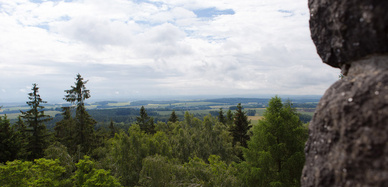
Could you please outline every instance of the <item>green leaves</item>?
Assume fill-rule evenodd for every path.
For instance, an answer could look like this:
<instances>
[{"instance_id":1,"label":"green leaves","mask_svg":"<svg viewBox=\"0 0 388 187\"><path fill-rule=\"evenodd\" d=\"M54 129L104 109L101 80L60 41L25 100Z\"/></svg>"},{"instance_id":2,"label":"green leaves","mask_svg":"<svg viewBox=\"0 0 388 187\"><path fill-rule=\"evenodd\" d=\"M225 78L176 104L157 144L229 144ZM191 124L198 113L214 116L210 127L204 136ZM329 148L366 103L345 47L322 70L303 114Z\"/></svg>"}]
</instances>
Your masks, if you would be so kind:
<instances>
[{"instance_id":1,"label":"green leaves","mask_svg":"<svg viewBox=\"0 0 388 187\"><path fill-rule=\"evenodd\" d=\"M33 162L16 160L11 162L7 162L6 165L0 165L0 186L57 186L61 186L61 176L66 170L62 167L61 167L58 160L50 160L42 158L41 159L37 159Z\"/></svg>"},{"instance_id":2,"label":"green leaves","mask_svg":"<svg viewBox=\"0 0 388 187\"><path fill-rule=\"evenodd\" d=\"M107 171L103 169L96 169L95 167L95 163L87 156L86 156L76 164L77 168L76 172L75 172L74 176L72 176L74 186L83 186L88 187L95 186L116 187L120 187L121 185L116 178L113 177L110 173L110 171Z\"/></svg>"}]
</instances>

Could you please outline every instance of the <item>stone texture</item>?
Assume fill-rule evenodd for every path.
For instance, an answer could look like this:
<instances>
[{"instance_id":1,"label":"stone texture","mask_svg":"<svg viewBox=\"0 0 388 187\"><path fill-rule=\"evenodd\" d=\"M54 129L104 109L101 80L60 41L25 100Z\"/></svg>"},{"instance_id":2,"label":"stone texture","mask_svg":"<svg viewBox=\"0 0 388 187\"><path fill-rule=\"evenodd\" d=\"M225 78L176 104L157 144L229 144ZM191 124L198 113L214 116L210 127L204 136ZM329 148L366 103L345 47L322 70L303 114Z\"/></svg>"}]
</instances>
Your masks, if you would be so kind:
<instances>
[{"instance_id":1,"label":"stone texture","mask_svg":"<svg viewBox=\"0 0 388 187\"><path fill-rule=\"evenodd\" d=\"M386 66L388 63L388 56L373 56L368 58L353 62L347 77L334 83L326 92L322 98L311 122L309 128L309 138L305 148L306 156L306 163L304 167L301 180L302 186L347 186L351 187L364 186L388 186L388 72Z\"/></svg>"},{"instance_id":2,"label":"stone texture","mask_svg":"<svg viewBox=\"0 0 388 187\"><path fill-rule=\"evenodd\" d=\"M383 54L388 52L388 0L309 0L308 3L310 10L310 24L311 36L317 48L318 53L324 62L334 67L346 69L351 62L371 54Z\"/></svg>"}]
</instances>

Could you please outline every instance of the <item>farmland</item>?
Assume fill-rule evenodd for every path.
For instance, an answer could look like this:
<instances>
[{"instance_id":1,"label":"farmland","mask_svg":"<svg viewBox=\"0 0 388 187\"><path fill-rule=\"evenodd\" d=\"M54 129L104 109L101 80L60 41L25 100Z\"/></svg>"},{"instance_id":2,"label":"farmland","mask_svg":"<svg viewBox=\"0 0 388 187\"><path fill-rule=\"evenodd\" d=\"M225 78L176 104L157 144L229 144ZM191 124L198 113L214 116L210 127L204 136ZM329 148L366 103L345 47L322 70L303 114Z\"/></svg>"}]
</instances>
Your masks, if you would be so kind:
<instances>
[{"instance_id":1,"label":"farmland","mask_svg":"<svg viewBox=\"0 0 388 187\"><path fill-rule=\"evenodd\" d=\"M221 107L222 108L225 116L229 109L233 112L237 104L241 103L244 109L248 113L248 118L252 124L256 124L262 117L269 99L263 98L223 98L219 99L187 100L177 100L155 101L150 100L132 101L125 101L121 102L113 101L104 101L89 103L85 104L91 116L98 122L98 126L106 126L111 120L117 123L126 124L130 124L135 122L141 106L145 107L149 115L154 118L155 122L159 121L166 122L173 110L175 111L180 120L182 120L185 112L187 111L200 119L207 115L218 116ZM301 121L308 122L313 114L316 104L318 103L318 99L294 99L293 103L298 112L301 116ZM70 106L67 104L45 104L45 113L53 117L54 119L46 124L50 130L56 123L62 119L61 112L61 107ZM11 106L3 106L0 115L6 114L8 118L14 123L20 114L20 110L24 111L28 110L28 107L24 105L16 105Z\"/></svg>"}]
</instances>

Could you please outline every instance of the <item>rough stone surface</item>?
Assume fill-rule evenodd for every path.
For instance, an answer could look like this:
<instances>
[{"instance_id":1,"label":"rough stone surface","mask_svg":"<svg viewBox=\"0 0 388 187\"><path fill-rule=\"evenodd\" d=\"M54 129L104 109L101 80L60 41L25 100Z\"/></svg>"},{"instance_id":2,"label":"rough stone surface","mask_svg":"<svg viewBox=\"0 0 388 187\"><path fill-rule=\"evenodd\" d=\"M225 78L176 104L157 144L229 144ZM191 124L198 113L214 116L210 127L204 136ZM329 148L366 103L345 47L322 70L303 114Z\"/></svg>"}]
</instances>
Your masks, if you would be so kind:
<instances>
[{"instance_id":1,"label":"rough stone surface","mask_svg":"<svg viewBox=\"0 0 388 187\"><path fill-rule=\"evenodd\" d=\"M388 186L388 72L384 64L388 64L388 56L384 56L377 59L373 57L356 62L355 69L350 68L349 76L333 84L326 92L322 98L311 122L309 128L309 139L305 147L306 157L306 161L301 180L302 186L347 186L351 187L364 186ZM363 65L368 64L370 61L374 68L370 68L362 69Z\"/></svg>"},{"instance_id":2,"label":"rough stone surface","mask_svg":"<svg viewBox=\"0 0 388 187\"><path fill-rule=\"evenodd\" d=\"M310 10L310 24L311 36L317 48L318 53L324 62L334 67L346 69L351 62L371 54L381 54L388 53L388 0L309 0L308 3Z\"/></svg>"}]
</instances>

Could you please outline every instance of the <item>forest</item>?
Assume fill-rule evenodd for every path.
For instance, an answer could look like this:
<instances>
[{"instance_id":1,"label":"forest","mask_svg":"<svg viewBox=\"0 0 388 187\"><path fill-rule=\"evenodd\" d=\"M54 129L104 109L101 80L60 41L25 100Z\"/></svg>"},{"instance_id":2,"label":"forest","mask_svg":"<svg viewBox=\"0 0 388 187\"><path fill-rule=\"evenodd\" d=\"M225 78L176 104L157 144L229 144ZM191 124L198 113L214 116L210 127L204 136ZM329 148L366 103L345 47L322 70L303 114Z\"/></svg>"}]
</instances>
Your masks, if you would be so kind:
<instances>
[{"instance_id":1,"label":"forest","mask_svg":"<svg viewBox=\"0 0 388 187\"><path fill-rule=\"evenodd\" d=\"M136 103L139 109L126 108L87 110L86 100L91 97L90 92L86 87L87 83L79 73L75 79L75 84L65 91L64 99L68 104L61 107L60 115L50 116L45 108L46 101L41 98L38 85L34 84L28 96L28 110L21 110L17 120L11 121L6 114L0 117L0 186L265 186L275 186L279 187L300 186L300 178L304 162L304 146L308 136L307 126L308 116L298 113L296 106L290 100L284 101L276 95L267 101L259 101L266 103L262 117L254 124L247 116L257 112L253 110L245 110L241 103L227 109L216 109L205 115L196 115L183 108L170 108L168 116L161 118L155 110L144 107L148 101L140 101ZM108 125L98 125L100 121L105 121ZM218 102L214 99L201 102ZM106 112L115 114L106 122L110 115ZM99 104L107 106L109 102ZM52 124L49 129L45 124ZM178 111L184 115L177 115ZM162 103L171 106L171 103Z\"/></svg>"}]
</instances>

